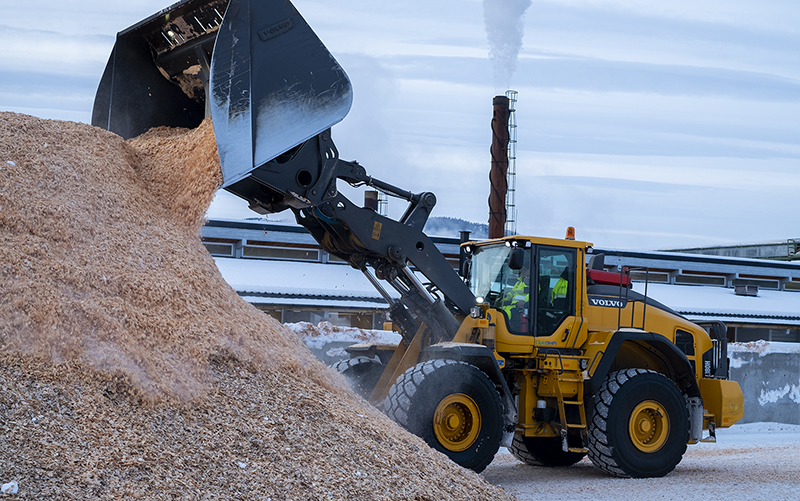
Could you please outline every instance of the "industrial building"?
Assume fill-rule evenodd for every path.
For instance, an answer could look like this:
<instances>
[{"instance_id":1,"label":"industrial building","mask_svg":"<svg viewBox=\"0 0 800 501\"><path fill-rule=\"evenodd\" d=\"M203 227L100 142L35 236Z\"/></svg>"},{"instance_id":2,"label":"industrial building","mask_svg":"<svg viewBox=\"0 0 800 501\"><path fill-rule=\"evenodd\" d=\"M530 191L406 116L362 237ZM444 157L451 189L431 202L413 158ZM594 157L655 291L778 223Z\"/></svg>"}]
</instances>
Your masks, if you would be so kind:
<instances>
[{"instance_id":1,"label":"industrial building","mask_svg":"<svg viewBox=\"0 0 800 501\"><path fill-rule=\"evenodd\" d=\"M800 239L787 239L785 240L727 245L706 247L700 247L673 249L667 251L674 252L698 254L737 257L790 261L800 261Z\"/></svg>"},{"instance_id":2,"label":"industrial building","mask_svg":"<svg viewBox=\"0 0 800 501\"><path fill-rule=\"evenodd\" d=\"M638 292L643 292L693 321L721 320L727 327L729 341L746 342L758 340L785 342L800 342L800 263L783 261L671 252L641 252L595 249L599 253L605 253L605 266L614 272L628 266Z\"/></svg>"},{"instance_id":3,"label":"industrial building","mask_svg":"<svg viewBox=\"0 0 800 501\"><path fill-rule=\"evenodd\" d=\"M202 241L215 260L224 278L245 300L284 323L304 321L315 323L325 320L334 324L367 328L381 328L388 305L363 274L343 261L329 254L300 226L259 221L236 221L210 220L201 230ZM726 324L730 341L747 342L757 340L800 342L800 262L733 257L679 252L647 252L610 249L595 249L594 254L605 254L605 268L611 271L629 269L637 289L690 319L698 321L720 320ZM433 241L449 261L458 268L459 238L432 237Z\"/></svg>"},{"instance_id":4,"label":"industrial building","mask_svg":"<svg viewBox=\"0 0 800 501\"><path fill-rule=\"evenodd\" d=\"M371 329L382 329L388 304L363 274L344 261L327 253L302 226L262 222L210 220L200 231L203 243L214 259L225 280L247 301L283 323L329 321L334 324ZM432 237L433 242L456 269L459 257L459 239Z\"/></svg>"}]
</instances>

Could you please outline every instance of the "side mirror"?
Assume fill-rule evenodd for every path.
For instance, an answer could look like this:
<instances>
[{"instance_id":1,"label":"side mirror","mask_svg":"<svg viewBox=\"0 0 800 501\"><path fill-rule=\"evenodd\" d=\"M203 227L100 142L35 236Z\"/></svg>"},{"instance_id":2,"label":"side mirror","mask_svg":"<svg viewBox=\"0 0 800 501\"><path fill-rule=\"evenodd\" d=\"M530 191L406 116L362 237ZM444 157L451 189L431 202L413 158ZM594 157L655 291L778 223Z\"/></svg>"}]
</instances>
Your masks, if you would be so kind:
<instances>
[{"instance_id":1,"label":"side mirror","mask_svg":"<svg viewBox=\"0 0 800 501\"><path fill-rule=\"evenodd\" d=\"M522 269L524 263L525 255L525 249L516 247L511 250L509 257L509 261L508 265L510 269L514 270L518 270Z\"/></svg>"},{"instance_id":2,"label":"side mirror","mask_svg":"<svg viewBox=\"0 0 800 501\"><path fill-rule=\"evenodd\" d=\"M460 274L462 278L468 278L470 273L471 263L471 259L467 258L466 258L461 262L460 269Z\"/></svg>"},{"instance_id":3,"label":"side mirror","mask_svg":"<svg viewBox=\"0 0 800 501\"><path fill-rule=\"evenodd\" d=\"M589 260L587 268L591 270L595 270L604 271L604 254L600 253L592 256Z\"/></svg>"}]
</instances>

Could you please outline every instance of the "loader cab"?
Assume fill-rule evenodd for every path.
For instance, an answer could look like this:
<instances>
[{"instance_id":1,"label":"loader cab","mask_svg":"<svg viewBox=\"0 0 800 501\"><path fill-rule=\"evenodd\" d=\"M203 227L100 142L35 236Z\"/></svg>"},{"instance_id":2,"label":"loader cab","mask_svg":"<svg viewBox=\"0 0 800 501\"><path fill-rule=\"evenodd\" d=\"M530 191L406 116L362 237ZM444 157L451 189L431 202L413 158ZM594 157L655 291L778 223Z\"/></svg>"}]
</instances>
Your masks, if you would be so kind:
<instances>
[{"instance_id":1,"label":"loader cab","mask_svg":"<svg viewBox=\"0 0 800 501\"><path fill-rule=\"evenodd\" d=\"M493 309L498 317L495 321L501 331L500 325L504 324L507 331L511 336L548 337L568 328L565 324L571 324L575 317L578 248L558 245L559 241L539 242L526 239L505 239L498 242L476 245L472 249L470 270L468 279L471 290L478 300ZM529 339L526 344L533 345Z\"/></svg>"}]
</instances>

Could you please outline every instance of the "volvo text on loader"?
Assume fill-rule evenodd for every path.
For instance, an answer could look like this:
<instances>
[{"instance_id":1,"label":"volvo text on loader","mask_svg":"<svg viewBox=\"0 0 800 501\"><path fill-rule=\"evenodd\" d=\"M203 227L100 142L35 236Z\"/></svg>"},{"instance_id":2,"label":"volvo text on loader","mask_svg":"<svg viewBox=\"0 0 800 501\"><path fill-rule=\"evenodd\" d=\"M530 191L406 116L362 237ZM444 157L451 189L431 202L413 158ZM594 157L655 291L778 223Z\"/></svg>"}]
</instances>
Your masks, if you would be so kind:
<instances>
[{"instance_id":1,"label":"volvo text on loader","mask_svg":"<svg viewBox=\"0 0 800 501\"><path fill-rule=\"evenodd\" d=\"M501 443L526 464L550 466L571 465L587 455L598 468L617 476L644 477L663 476L675 468L689 444L714 439L715 428L732 426L743 414L743 395L737 383L729 380L725 332L723 324L695 325L663 305L633 290L629 274L607 272L589 242L518 236L463 244L466 261L460 277L422 230L437 200L432 193L412 193L368 175L363 165L340 159L329 130L348 114L353 94L346 74L289 0L184 0L119 33L94 101L93 124L130 138L156 126L195 127L209 115L213 120L224 180L222 187L248 201L252 210L264 214L290 210L324 249L362 271L389 303L389 314L403 341L396 346L358 345L349 348L351 357L336 366L362 395L400 424L463 466L480 472L491 462ZM409 202L405 214L397 221L352 202L339 192L337 182L370 187Z\"/></svg>"}]
</instances>

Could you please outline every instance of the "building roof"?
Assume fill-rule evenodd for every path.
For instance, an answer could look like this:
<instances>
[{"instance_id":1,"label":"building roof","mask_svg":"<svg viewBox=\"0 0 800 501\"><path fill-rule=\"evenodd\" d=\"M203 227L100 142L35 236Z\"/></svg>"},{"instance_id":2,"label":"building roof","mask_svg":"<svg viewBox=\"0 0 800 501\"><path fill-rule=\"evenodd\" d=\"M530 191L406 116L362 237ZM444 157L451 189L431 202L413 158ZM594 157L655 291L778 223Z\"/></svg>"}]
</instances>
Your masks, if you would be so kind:
<instances>
[{"instance_id":1,"label":"building roof","mask_svg":"<svg viewBox=\"0 0 800 501\"><path fill-rule=\"evenodd\" d=\"M708 271L733 274L749 274L800 279L800 263L751 258L724 256L701 255L689 253L650 251L632 251L616 249L595 249L595 254L605 254L605 265L635 266L697 271L701 272Z\"/></svg>"},{"instance_id":2,"label":"building roof","mask_svg":"<svg viewBox=\"0 0 800 501\"><path fill-rule=\"evenodd\" d=\"M800 260L800 239L794 238L785 240L730 244L714 246L673 249L667 249L668 252L676 252L712 255L766 259L795 260Z\"/></svg>"},{"instance_id":3,"label":"building roof","mask_svg":"<svg viewBox=\"0 0 800 501\"><path fill-rule=\"evenodd\" d=\"M388 305L362 273L346 265L230 258L214 258L217 265L226 281L247 301L254 304L284 305L290 307L325 307L361 309L385 309ZM693 320L721 320L725 322L760 324L800 325L800 292L760 290L757 297L737 296L733 289L720 287L671 285L649 283L647 289L647 295ZM634 289L639 292L644 293L644 283L636 283ZM391 290L392 297L397 297L396 291Z\"/></svg>"},{"instance_id":4,"label":"building roof","mask_svg":"<svg viewBox=\"0 0 800 501\"><path fill-rule=\"evenodd\" d=\"M373 301L360 300L356 298L349 299L330 297L298 296L285 297L263 296L241 295L241 298L251 304L256 305L278 306L290 309L321 309L369 311L382 311L388 309L388 304L382 299L376 299Z\"/></svg>"},{"instance_id":5,"label":"building roof","mask_svg":"<svg viewBox=\"0 0 800 501\"><path fill-rule=\"evenodd\" d=\"M735 294L733 289L721 287L672 285L664 284L647 284L647 295L693 320L719 320L730 323L800 325L800 292L759 290L758 296L740 296ZM634 288L637 292L644 293L644 283L635 283Z\"/></svg>"},{"instance_id":6,"label":"building roof","mask_svg":"<svg viewBox=\"0 0 800 501\"><path fill-rule=\"evenodd\" d=\"M347 265L271 260L214 257L214 259L223 277L240 295L256 297L260 295L281 296L270 298L269 304L278 304L280 297L286 298L290 296L304 296L308 298L327 298L338 301L352 299L372 302L376 300L383 301L382 297L365 276L359 271ZM261 302L267 302L263 300L266 296L261 296Z\"/></svg>"},{"instance_id":7,"label":"building roof","mask_svg":"<svg viewBox=\"0 0 800 501\"><path fill-rule=\"evenodd\" d=\"M670 274L669 283L648 283L648 295L692 320L719 320L728 323L792 326L800 326L800 291L759 290L757 297L737 296L731 287L739 277L773 278L776 288L800 282L800 263L743 258L662 252L648 252L594 249L597 253L604 252L606 266L617 267L630 266L665 271ZM225 280L249 303L290 308L328 308L352 310L382 310L388 307L387 302L362 273L345 264L326 264L315 262L216 256L215 261ZM209 221L203 232L222 238L230 238L246 243L252 238L292 244L311 244L314 240L303 228L254 222ZM675 284L676 278L688 273L723 276L728 287ZM438 239L437 245L458 249L457 239ZM644 292L644 283L636 283L636 291ZM387 286L387 292L393 297L398 297L397 292Z\"/></svg>"}]
</instances>

